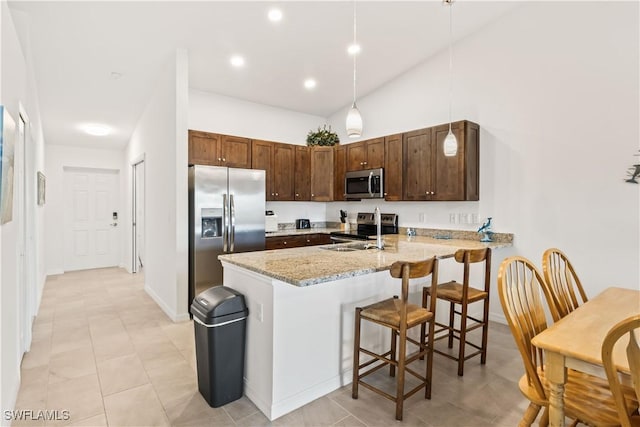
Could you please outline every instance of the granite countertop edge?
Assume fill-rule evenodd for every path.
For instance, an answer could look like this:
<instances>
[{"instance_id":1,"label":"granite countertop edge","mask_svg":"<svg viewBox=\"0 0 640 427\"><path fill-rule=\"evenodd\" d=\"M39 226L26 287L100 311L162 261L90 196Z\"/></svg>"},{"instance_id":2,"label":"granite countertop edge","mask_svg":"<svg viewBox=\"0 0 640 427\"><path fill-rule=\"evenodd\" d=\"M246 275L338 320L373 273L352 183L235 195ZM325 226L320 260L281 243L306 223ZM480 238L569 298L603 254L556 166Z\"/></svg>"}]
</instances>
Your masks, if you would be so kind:
<instances>
[{"instance_id":1,"label":"granite countertop edge","mask_svg":"<svg viewBox=\"0 0 640 427\"><path fill-rule=\"evenodd\" d=\"M362 275L388 270L394 261L404 258L415 260L417 255L422 259L435 255L439 259L451 258L456 249L463 248L489 247L495 249L513 246L511 242L496 242L484 243L474 240L448 239L442 240L424 236L409 237L400 235L385 236L385 243L388 247L388 252L374 251L358 251L345 253L326 250L321 246L311 246L296 248L221 255L220 260L248 270L261 275L299 287L305 287ZM379 261L380 254L387 255L389 260ZM303 264L308 264L310 272L305 274L304 268ZM324 258L325 265L321 265Z\"/></svg>"}]
</instances>

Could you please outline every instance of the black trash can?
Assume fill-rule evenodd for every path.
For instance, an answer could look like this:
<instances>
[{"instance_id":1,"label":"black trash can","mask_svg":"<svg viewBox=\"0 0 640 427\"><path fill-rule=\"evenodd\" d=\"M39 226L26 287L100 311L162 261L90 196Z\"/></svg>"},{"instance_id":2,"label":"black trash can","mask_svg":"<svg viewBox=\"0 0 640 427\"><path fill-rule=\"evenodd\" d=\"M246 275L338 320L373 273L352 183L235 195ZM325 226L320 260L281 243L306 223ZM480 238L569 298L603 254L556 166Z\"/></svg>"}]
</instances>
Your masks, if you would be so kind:
<instances>
[{"instance_id":1,"label":"black trash can","mask_svg":"<svg viewBox=\"0 0 640 427\"><path fill-rule=\"evenodd\" d=\"M248 314L248 309L243 295L229 287L217 286L204 291L194 298L191 307L194 322L198 385L200 392L211 407L219 407L242 397L245 353L246 321Z\"/></svg>"}]
</instances>

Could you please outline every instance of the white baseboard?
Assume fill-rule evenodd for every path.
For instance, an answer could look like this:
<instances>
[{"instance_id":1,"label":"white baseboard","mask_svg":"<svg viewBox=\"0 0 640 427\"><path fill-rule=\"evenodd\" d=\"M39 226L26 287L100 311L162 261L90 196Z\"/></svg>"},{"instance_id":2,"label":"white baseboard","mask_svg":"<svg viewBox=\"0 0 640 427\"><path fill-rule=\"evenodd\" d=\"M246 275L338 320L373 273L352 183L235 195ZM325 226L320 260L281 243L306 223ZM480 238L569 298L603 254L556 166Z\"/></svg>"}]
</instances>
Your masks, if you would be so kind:
<instances>
[{"instance_id":1,"label":"white baseboard","mask_svg":"<svg viewBox=\"0 0 640 427\"><path fill-rule=\"evenodd\" d=\"M272 421L323 396L328 394L344 385L341 379L341 374L321 383L315 385L303 391L278 402L273 403L270 407L264 402L259 401L257 402L250 397L251 391L249 387L245 387L245 393L250 400ZM347 376L350 380L351 375Z\"/></svg>"},{"instance_id":2,"label":"white baseboard","mask_svg":"<svg viewBox=\"0 0 640 427\"><path fill-rule=\"evenodd\" d=\"M59 269L55 268L57 269L51 269L46 271L46 276L57 275L65 274L63 269Z\"/></svg>"},{"instance_id":3,"label":"white baseboard","mask_svg":"<svg viewBox=\"0 0 640 427\"><path fill-rule=\"evenodd\" d=\"M155 292L155 291L145 284L144 289L147 293L165 313L169 318L175 322L175 318L176 316L174 312L170 308Z\"/></svg>"}]
</instances>

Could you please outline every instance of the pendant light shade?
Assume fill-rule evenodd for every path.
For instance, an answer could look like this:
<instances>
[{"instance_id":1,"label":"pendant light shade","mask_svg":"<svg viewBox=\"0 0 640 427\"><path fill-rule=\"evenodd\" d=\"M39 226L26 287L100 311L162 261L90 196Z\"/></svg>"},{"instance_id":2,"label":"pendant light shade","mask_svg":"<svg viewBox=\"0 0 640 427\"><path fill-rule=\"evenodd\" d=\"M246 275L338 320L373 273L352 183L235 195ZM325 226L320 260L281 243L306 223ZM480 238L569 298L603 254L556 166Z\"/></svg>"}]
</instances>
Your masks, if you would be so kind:
<instances>
[{"instance_id":1,"label":"pendant light shade","mask_svg":"<svg viewBox=\"0 0 640 427\"><path fill-rule=\"evenodd\" d=\"M458 148L458 144L456 136L452 133L451 129L450 129L444 141L443 146L444 156L456 156Z\"/></svg>"},{"instance_id":2,"label":"pendant light shade","mask_svg":"<svg viewBox=\"0 0 640 427\"><path fill-rule=\"evenodd\" d=\"M346 120L346 128L348 136L351 138L361 137L363 124L361 115L354 101L351 108L348 113Z\"/></svg>"},{"instance_id":3,"label":"pendant light shade","mask_svg":"<svg viewBox=\"0 0 640 427\"><path fill-rule=\"evenodd\" d=\"M449 9L449 82L449 131L443 143L443 151L445 156L456 156L458 149L458 142L456 137L453 133L451 128L452 112L452 89L453 73L452 34L452 9L453 0L443 0L444 4L448 5Z\"/></svg>"},{"instance_id":4,"label":"pendant light shade","mask_svg":"<svg viewBox=\"0 0 640 427\"><path fill-rule=\"evenodd\" d=\"M346 120L346 127L347 133L350 138L356 138L362 135L363 124L362 117L356 105L356 56L359 50L354 48L358 47L356 35L356 2L354 0L353 7L353 44L354 50L352 54L353 56L353 101L352 106L347 115Z\"/></svg>"}]
</instances>

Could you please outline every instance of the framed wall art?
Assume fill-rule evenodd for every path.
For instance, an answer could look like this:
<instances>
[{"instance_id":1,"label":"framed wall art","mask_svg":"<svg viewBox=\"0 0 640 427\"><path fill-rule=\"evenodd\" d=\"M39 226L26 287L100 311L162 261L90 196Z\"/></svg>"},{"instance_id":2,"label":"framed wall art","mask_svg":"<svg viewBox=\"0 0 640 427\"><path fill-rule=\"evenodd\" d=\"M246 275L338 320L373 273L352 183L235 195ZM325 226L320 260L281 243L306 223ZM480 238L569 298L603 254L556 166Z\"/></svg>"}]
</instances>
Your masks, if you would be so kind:
<instances>
[{"instance_id":1,"label":"framed wall art","mask_svg":"<svg viewBox=\"0 0 640 427\"><path fill-rule=\"evenodd\" d=\"M0 224L4 224L12 220L13 204L13 190L14 168L15 144L15 122L4 106L0 106L0 155L1 159L0 168Z\"/></svg>"}]
</instances>

